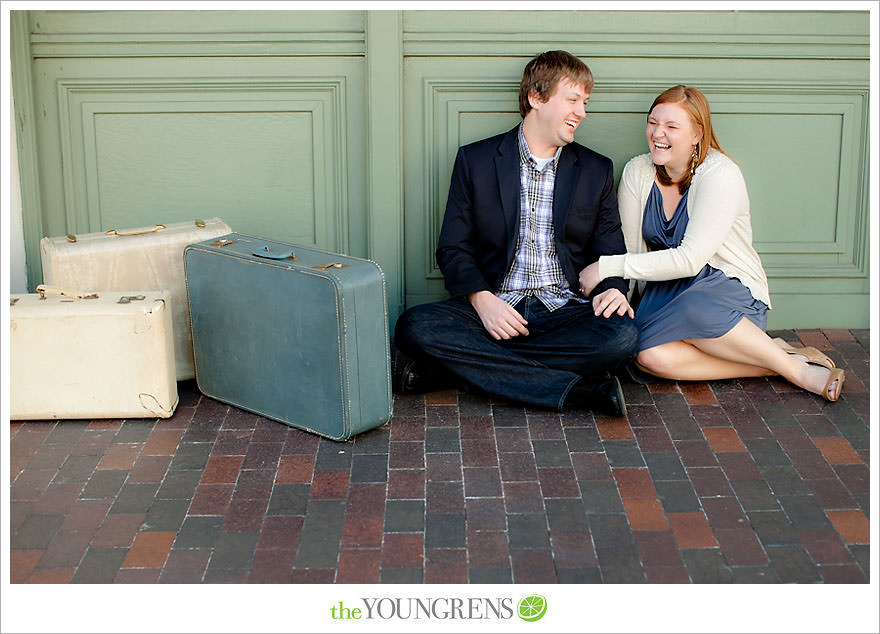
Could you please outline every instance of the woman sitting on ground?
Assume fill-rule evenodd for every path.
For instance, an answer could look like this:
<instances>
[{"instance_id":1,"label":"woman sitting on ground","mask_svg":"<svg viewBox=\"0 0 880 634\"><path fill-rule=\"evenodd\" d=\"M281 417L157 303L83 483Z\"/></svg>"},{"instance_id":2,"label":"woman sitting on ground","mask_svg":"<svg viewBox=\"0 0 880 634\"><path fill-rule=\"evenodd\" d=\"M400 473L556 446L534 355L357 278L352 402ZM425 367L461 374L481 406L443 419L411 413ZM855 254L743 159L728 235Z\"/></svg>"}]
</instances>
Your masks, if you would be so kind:
<instances>
[{"instance_id":1,"label":"woman sitting on ground","mask_svg":"<svg viewBox=\"0 0 880 634\"><path fill-rule=\"evenodd\" d=\"M697 88L679 85L660 93L648 111L646 135L650 152L633 158L625 165L619 188L619 208L628 254L603 256L580 274L581 291L587 296L602 279L621 276L636 281L634 295L635 319L641 338L633 376L642 381L639 371L674 380L709 380L780 375L795 384L832 402L838 399L845 377L828 356L811 347L794 348L781 339L771 339L765 332L770 299L766 275L753 245L748 196L744 179L736 163L723 153L712 129L708 101Z\"/></svg>"}]
</instances>

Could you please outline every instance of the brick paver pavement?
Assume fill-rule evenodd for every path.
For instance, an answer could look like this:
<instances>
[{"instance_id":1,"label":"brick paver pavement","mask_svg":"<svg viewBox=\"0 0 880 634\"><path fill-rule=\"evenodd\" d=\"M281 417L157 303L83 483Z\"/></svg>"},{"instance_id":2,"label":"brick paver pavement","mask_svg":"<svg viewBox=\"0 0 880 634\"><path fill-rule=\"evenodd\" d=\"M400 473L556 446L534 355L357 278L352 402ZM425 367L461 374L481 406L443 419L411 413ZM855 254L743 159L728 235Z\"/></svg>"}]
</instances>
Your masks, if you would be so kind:
<instances>
[{"instance_id":1,"label":"brick paver pavement","mask_svg":"<svg viewBox=\"0 0 880 634\"><path fill-rule=\"evenodd\" d=\"M843 397L833 405L775 378L689 383L626 384L627 418L600 417L586 411L561 414L531 410L454 391L396 398L392 422L344 443L325 440L201 396L192 382L180 383L181 405L169 420L114 420L11 423L11 579L12 583L653 583L866 583L869 572L869 360L867 331L821 330L772 333L822 348L847 372Z\"/></svg>"}]
</instances>

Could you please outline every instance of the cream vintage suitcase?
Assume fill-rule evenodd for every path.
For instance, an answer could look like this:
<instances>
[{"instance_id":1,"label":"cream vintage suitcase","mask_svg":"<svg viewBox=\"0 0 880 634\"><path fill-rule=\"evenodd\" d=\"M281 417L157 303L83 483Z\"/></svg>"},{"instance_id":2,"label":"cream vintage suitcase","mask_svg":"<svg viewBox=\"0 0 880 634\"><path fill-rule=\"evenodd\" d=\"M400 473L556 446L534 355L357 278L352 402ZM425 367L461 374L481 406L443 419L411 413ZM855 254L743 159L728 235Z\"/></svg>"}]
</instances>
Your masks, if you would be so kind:
<instances>
[{"instance_id":1,"label":"cream vintage suitcase","mask_svg":"<svg viewBox=\"0 0 880 634\"><path fill-rule=\"evenodd\" d=\"M108 231L41 239L40 246L44 284L63 288L117 290L137 289L141 291L165 289L170 292L176 364L175 375L178 380L192 379L195 375L192 351L192 339L187 306L182 252L187 245L230 233L230 227L218 217L204 221L200 220L139 228Z\"/></svg>"},{"instance_id":2,"label":"cream vintage suitcase","mask_svg":"<svg viewBox=\"0 0 880 634\"><path fill-rule=\"evenodd\" d=\"M14 420L117 418L168 418L174 413L178 400L174 366L171 308L168 291L122 291L86 293L61 290L41 285L35 294L11 294L10 302L10 418Z\"/></svg>"}]
</instances>

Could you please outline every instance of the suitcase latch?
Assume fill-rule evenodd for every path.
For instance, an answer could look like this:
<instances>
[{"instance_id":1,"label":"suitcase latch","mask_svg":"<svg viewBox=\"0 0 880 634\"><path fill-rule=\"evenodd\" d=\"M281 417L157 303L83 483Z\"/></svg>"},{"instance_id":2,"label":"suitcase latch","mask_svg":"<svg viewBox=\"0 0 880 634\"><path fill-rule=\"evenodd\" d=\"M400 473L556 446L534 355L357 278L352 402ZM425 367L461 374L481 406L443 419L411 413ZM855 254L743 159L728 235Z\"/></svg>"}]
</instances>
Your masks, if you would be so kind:
<instances>
[{"instance_id":1,"label":"suitcase latch","mask_svg":"<svg viewBox=\"0 0 880 634\"><path fill-rule=\"evenodd\" d=\"M331 268L335 269L339 269L347 267L347 265L341 262L334 262L323 265L317 265L310 268L318 270L326 270Z\"/></svg>"},{"instance_id":2,"label":"suitcase latch","mask_svg":"<svg viewBox=\"0 0 880 634\"><path fill-rule=\"evenodd\" d=\"M133 296L121 296L117 303L122 304L126 304L132 301L140 301L145 299L145 295L137 295Z\"/></svg>"},{"instance_id":3,"label":"suitcase latch","mask_svg":"<svg viewBox=\"0 0 880 634\"><path fill-rule=\"evenodd\" d=\"M224 238L221 238L210 244L210 246L217 247L223 247L231 245L236 243L238 241Z\"/></svg>"}]
</instances>

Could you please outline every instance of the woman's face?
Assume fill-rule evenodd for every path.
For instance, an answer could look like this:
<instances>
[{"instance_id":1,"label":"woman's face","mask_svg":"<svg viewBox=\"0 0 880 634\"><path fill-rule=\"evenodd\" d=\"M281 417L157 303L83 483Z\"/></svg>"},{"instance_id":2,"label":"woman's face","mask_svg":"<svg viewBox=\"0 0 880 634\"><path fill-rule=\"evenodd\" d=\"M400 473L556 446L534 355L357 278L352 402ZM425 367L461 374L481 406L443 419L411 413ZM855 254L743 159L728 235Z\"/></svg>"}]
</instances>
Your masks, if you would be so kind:
<instances>
[{"instance_id":1,"label":"woman's face","mask_svg":"<svg viewBox=\"0 0 880 634\"><path fill-rule=\"evenodd\" d=\"M678 103L662 103L655 106L649 115L646 132L646 136L653 164L665 166L668 174L673 181L679 181L689 167L694 147L702 137L702 129L694 123L689 113Z\"/></svg>"}]
</instances>

